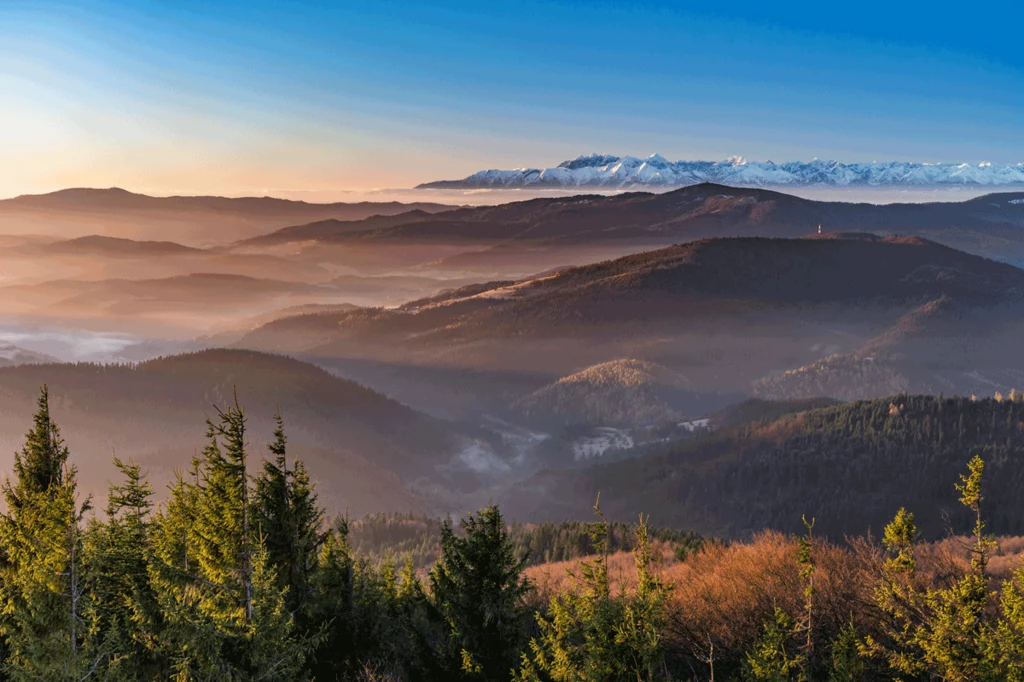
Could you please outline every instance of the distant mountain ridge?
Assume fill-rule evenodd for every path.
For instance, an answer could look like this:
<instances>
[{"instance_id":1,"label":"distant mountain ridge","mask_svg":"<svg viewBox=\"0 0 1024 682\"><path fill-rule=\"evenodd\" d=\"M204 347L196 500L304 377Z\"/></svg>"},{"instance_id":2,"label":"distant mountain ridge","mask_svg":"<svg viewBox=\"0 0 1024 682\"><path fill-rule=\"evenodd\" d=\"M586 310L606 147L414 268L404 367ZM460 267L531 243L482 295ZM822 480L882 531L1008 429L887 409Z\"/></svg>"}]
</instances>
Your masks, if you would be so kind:
<instances>
[{"instance_id":1,"label":"distant mountain ridge","mask_svg":"<svg viewBox=\"0 0 1024 682\"><path fill-rule=\"evenodd\" d=\"M96 235L141 241L178 242L186 246L205 246L232 242L257 236L286 226L326 220L360 220L374 216L389 215L417 210L427 212L451 210L451 206L430 202L402 203L396 202L312 203L269 197L174 196L156 197L120 189L71 188L40 195L26 195L0 200L0 233L50 235L65 239Z\"/></svg>"},{"instance_id":2,"label":"distant mountain ridge","mask_svg":"<svg viewBox=\"0 0 1024 682\"><path fill-rule=\"evenodd\" d=\"M484 244L493 247L482 253L498 258L512 254L517 246L556 247L569 250L592 244L634 253L638 244L648 248L707 238L726 237L799 237L815 233L820 225L827 233L859 233L917 235L967 252L1024 264L1024 191L993 193L964 201L900 204L876 204L810 200L771 190L704 183L660 193L628 192L610 196L591 195L539 198L491 206L466 207L433 214L414 212L359 221L328 221L290 227L251 240L247 244L264 246L311 243L375 247L391 244Z\"/></svg>"},{"instance_id":3,"label":"distant mountain ridge","mask_svg":"<svg viewBox=\"0 0 1024 682\"><path fill-rule=\"evenodd\" d=\"M442 180L420 184L423 189L547 188L601 187L606 188L679 187L709 182L748 187L938 187L1024 185L1024 162L1012 165L952 163L930 164L898 161L863 163L845 163L815 159L809 162L749 161L741 157L733 157L720 161L670 161L657 153L645 158L599 154L583 155L550 168L523 168L511 170L483 170L459 180Z\"/></svg>"},{"instance_id":4,"label":"distant mountain ridge","mask_svg":"<svg viewBox=\"0 0 1024 682\"><path fill-rule=\"evenodd\" d=\"M157 209L221 210L235 212L305 212L313 214L340 209L368 217L372 215L385 215L413 210L431 211L436 210L449 210L452 206L431 202L420 202L405 204L397 201L375 202L346 202L316 203L265 196L259 197L227 197L211 195L188 195L154 196L115 188L70 188L42 194L28 194L0 200L0 207L93 210ZM377 213L367 213L368 208Z\"/></svg>"}]
</instances>

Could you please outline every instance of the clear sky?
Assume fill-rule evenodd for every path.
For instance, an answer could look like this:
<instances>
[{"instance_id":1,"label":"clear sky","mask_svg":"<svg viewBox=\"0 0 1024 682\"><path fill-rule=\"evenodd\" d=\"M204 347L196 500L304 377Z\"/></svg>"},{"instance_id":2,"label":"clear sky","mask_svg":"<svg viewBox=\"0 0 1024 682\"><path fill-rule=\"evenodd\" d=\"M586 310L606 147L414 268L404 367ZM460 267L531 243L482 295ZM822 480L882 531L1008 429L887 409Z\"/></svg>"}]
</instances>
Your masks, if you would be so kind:
<instances>
[{"instance_id":1,"label":"clear sky","mask_svg":"<svg viewBox=\"0 0 1024 682\"><path fill-rule=\"evenodd\" d=\"M671 159L718 159L733 155L781 161L831 158L843 161L897 160L1014 163L1024 161L1024 10L1019 2L944 3L874 2L583 2L283 1L218 2L209 0L63 2L0 0L0 197L77 186L117 186L150 193L264 194L344 199L346 190L407 187L429 180L460 177L484 168L546 167L582 153L661 154Z\"/></svg>"}]
</instances>

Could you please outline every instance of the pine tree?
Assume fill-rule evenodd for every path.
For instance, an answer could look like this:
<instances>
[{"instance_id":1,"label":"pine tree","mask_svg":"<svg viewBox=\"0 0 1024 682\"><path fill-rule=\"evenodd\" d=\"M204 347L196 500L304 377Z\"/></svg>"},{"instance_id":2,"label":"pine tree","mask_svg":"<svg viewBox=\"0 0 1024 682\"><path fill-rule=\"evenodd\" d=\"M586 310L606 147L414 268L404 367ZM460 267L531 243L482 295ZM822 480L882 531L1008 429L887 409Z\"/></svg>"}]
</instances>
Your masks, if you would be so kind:
<instances>
[{"instance_id":1,"label":"pine tree","mask_svg":"<svg viewBox=\"0 0 1024 682\"><path fill-rule=\"evenodd\" d=\"M113 462L123 476L124 482L110 485L106 514L109 521L105 524L94 521L89 533L86 546L89 567L90 627L98 636L94 648L104 652L105 659L98 672L101 678L115 680L165 680L168 673L158 648L163 617L149 570L151 523L150 519L152 488L142 475L140 467L132 462L126 463L115 457Z\"/></svg>"},{"instance_id":2,"label":"pine tree","mask_svg":"<svg viewBox=\"0 0 1024 682\"><path fill-rule=\"evenodd\" d=\"M987 535L982 513L982 483L984 463L980 456L975 456L968 464L968 475L961 475L961 483L955 486L961 495L960 502L974 514L975 520L972 532L973 542L967 549L970 556L971 571L948 588L929 591L926 598L930 616L919 630L917 638L924 652L924 658L937 675L949 682L974 682L991 678L992 674L986 654L985 610L989 599L986 569L995 543Z\"/></svg>"},{"instance_id":3,"label":"pine tree","mask_svg":"<svg viewBox=\"0 0 1024 682\"><path fill-rule=\"evenodd\" d=\"M189 478L179 474L170 499L157 517L152 570L166 619L166 649L173 660L173 679L177 682L220 680L292 679L318 640L296 636L294 620L285 603L286 590L282 590L268 552L251 523L250 488L247 467L245 412L237 404L218 414L218 422L207 421L208 445L194 464Z\"/></svg>"},{"instance_id":4,"label":"pine tree","mask_svg":"<svg viewBox=\"0 0 1024 682\"><path fill-rule=\"evenodd\" d=\"M68 450L50 414L48 389L43 387L32 429L28 434L23 449L15 455L13 479L5 479L2 489L8 512L0 518L0 543L4 548L3 574L0 583L0 630L9 648L5 670L11 680L79 681L89 676L102 662L104 653L96 654L89 637L85 615L88 608L88 595L85 586L81 522L90 502L77 503L76 469L68 463Z\"/></svg>"},{"instance_id":5,"label":"pine tree","mask_svg":"<svg viewBox=\"0 0 1024 682\"><path fill-rule=\"evenodd\" d=\"M323 516L307 470L301 461L297 461L292 469L288 469L287 442L281 417L277 415L274 439L269 448L274 460L265 460L262 471L256 479L253 503L253 518L267 548L271 563L278 573L280 587L287 590L286 602L289 610L304 624L309 620L312 598L312 576L315 571L318 554L325 537L322 530Z\"/></svg>"},{"instance_id":6,"label":"pine tree","mask_svg":"<svg viewBox=\"0 0 1024 682\"><path fill-rule=\"evenodd\" d=\"M440 559L431 574L431 596L450 629L450 636L454 651L461 660L461 673L468 679L491 680L508 680L523 651L522 626L526 616L524 598L531 587L523 576L524 558L517 557L502 516L496 505L492 505L466 517L460 524L465 537L457 537L451 524L446 522L442 528Z\"/></svg>"},{"instance_id":7,"label":"pine tree","mask_svg":"<svg viewBox=\"0 0 1024 682\"><path fill-rule=\"evenodd\" d=\"M637 545L634 550L638 577L637 593L631 599L625 594L611 595L607 561L608 525L597 501L594 508L599 520L590 525L592 543L597 555L580 563L578 573L568 573L574 584L570 590L552 597L546 615L536 614L540 635L530 641L528 654L523 654L517 678L520 682L538 682L550 680L554 682L633 682L656 679L656 670L660 659L666 589L651 572L652 557L645 521L636 529Z\"/></svg>"},{"instance_id":8,"label":"pine tree","mask_svg":"<svg viewBox=\"0 0 1024 682\"><path fill-rule=\"evenodd\" d=\"M913 545L916 532L912 515L901 509L893 523L885 529L885 545L895 555L885 561L882 584L876 592L879 605L888 617L889 644L885 645L868 638L865 645L870 652L882 654L895 672L908 676L930 674L948 682L964 682L994 679L989 631L984 620L989 597L986 569L994 543L986 534L982 511L982 480L985 463L976 455L968 464L968 472L956 486L962 504L974 513L973 541L967 548L971 561L971 570L948 587L937 589L921 589L914 584L916 562L913 556Z\"/></svg>"},{"instance_id":9,"label":"pine tree","mask_svg":"<svg viewBox=\"0 0 1024 682\"><path fill-rule=\"evenodd\" d=\"M831 659L828 674L828 682L858 682L864 678L866 668L865 661L860 651L860 645L854 624L852 621L843 627L836 639L832 641L830 649Z\"/></svg>"},{"instance_id":10,"label":"pine tree","mask_svg":"<svg viewBox=\"0 0 1024 682\"><path fill-rule=\"evenodd\" d=\"M669 590L653 572L653 556L647 519L641 516L635 530L635 545L633 551L637 575L636 593L626 600L621 622L615 627L616 643L628 659L626 665L631 677L639 682L652 682L663 661L662 638L665 622L665 606Z\"/></svg>"},{"instance_id":11,"label":"pine tree","mask_svg":"<svg viewBox=\"0 0 1024 682\"><path fill-rule=\"evenodd\" d=\"M764 625L764 630L753 651L747 654L744 670L744 680L751 682L794 682L805 679L806 660L803 654L792 652L794 647L791 641L797 633L798 627L794 620L782 609L776 606L772 616Z\"/></svg>"}]
</instances>

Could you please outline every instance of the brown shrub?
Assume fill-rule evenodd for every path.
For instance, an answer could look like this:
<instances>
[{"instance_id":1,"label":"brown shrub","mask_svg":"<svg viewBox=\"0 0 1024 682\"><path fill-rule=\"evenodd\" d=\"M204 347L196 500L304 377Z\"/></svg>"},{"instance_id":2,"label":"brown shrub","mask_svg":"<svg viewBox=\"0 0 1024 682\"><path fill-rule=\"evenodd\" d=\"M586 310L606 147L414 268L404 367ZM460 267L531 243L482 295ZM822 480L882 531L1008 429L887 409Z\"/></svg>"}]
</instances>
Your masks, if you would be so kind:
<instances>
[{"instance_id":1,"label":"brown shrub","mask_svg":"<svg viewBox=\"0 0 1024 682\"><path fill-rule=\"evenodd\" d=\"M709 543L704 549L682 561L676 561L667 548L661 548L659 574L671 587L665 648L673 668L687 670L696 678L708 677L709 659L714 657L719 675L733 673L762 632L762 627L777 605L796 618L803 617L805 585L799 574L796 538L776 532L764 532L750 541L728 545ZM847 623L853 622L860 636L876 634L882 615L875 604L875 595L885 555L871 538L856 538L841 546L817 540L815 558L817 563L813 609L814 647L819 656L827 657L829 643ZM921 590L948 586L968 568L963 547L954 539L918 547L918 586ZM537 597L543 604L554 592L574 588L569 572L575 569L576 561L533 567L528 572L537 587ZM609 573L614 591L630 591L636 582L632 555L624 552L609 556ZM1024 541L1014 538L1001 541L1002 556L993 558L993 572L1005 573L1002 563L1019 562Z\"/></svg>"}]
</instances>

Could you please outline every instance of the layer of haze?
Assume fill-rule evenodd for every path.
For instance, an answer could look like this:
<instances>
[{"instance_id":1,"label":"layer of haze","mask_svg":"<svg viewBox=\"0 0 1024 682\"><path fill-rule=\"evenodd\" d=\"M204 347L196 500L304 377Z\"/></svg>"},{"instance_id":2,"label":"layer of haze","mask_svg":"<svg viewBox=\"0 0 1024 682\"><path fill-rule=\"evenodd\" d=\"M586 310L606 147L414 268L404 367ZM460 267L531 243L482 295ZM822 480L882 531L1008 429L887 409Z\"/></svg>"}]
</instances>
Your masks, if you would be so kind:
<instances>
[{"instance_id":1,"label":"layer of haze","mask_svg":"<svg viewBox=\"0 0 1024 682\"><path fill-rule=\"evenodd\" d=\"M1019 5L994 2L951 19L934 5L925 11L876 1L851 5L732 3L690 11L664 3L430 2L58 2L14 0L0 10L0 197L71 186L115 186L156 194L274 195L322 201L366 198L374 188L399 188L494 167L547 166L581 153L662 154L670 158L835 159L846 161L897 160L1014 163L1024 160L1024 132L1018 122L1024 103Z\"/></svg>"}]
</instances>

